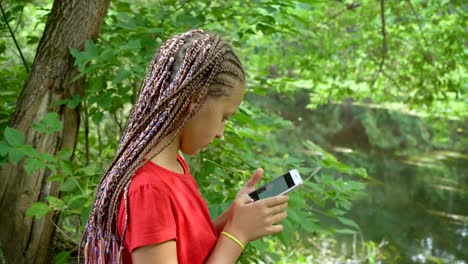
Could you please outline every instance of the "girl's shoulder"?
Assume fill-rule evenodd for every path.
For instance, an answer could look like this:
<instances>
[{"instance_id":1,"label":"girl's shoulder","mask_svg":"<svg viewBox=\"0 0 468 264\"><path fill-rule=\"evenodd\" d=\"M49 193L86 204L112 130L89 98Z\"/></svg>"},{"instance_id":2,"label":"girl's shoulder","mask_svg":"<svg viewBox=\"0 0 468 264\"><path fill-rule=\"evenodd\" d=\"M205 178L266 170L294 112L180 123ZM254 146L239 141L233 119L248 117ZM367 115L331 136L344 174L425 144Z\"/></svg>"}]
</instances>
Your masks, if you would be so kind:
<instances>
[{"instance_id":1,"label":"girl's shoulder","mask_svg":"<svg viewBox=\"0 0 468 264\"><path fill-rule=\"evenodd\" d=\"M188 182L192 183L193 178L188 170L188 167L183 158L179 157L179 160L182 164L186 173L182 174L177 173L160 166L151 161L147 161L143 166L136 171L129 188L129 193L132 193L138 190L150 189L167 192L170 192L174 185L184 185Z\"/></svg>"}]
</instances>

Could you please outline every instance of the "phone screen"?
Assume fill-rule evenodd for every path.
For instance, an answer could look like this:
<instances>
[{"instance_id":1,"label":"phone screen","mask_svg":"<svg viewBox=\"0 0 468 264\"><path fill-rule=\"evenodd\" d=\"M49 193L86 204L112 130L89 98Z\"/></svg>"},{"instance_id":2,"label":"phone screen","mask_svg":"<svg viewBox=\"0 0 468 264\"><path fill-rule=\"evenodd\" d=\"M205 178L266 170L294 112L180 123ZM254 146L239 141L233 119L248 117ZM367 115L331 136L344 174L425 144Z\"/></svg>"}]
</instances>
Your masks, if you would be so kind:
<instances>
[{"instance_id":1,"label":"phone screen","mask_svg":"<svg viewBox=\"0 0 468 264\"><path fill-rule=\"evenodd\" d=\"M286 174L261 187L255 191L249 194L254 200L264 199L265 198L275 196L280 194L292 187L294 186L294 182L289 172Z\"/></svg>"}]
</instances>

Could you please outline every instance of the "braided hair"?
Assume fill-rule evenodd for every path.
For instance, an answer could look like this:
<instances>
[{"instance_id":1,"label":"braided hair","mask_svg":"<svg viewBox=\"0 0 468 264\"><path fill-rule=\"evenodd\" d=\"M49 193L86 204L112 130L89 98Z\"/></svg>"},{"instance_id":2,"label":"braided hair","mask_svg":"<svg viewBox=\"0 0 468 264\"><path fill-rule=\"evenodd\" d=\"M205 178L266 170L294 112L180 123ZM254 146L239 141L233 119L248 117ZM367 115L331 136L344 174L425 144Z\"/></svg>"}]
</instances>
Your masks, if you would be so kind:
<instances>
[{"instance_id":1,"label":"braided hair","mask_svg":"<svg viewBox=\"0 0 468 264\"><path fill-rule=\"evenodd\" d=\"M144 164L143 157L158 146L157 150L151 155L155 156L171 143L186 123L201 107L209 96L229 96L236 82L245 83L245 74L240 61L230 46L217 35L205 33L201 30L192 30L185 33L175 36L162 45L150 64L139 98L131 111L130 116L119 145L115 158L99 184L87 224L80 245L80 249L84 246L85 263L121 263L125 237L128 224L128 188L136 171ZM122 236L118 235L117 223L119 203L122 196L125 210L125 221ZM159 146L162 138L171 138L163 146Z\"/></svg>"}]
</instances>

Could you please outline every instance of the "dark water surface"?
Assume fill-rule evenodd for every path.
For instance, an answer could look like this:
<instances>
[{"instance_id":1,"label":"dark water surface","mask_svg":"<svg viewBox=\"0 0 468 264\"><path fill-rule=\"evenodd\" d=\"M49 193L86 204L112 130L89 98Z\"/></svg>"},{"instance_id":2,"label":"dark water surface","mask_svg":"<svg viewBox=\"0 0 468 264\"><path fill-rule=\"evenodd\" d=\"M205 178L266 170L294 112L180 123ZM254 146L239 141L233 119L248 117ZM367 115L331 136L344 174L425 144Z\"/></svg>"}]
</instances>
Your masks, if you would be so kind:
<instances>
[{"instance_id":1,"label":"dark water surface","mask_svg":"<svg viewBox=\"0 0 468 264\"><path fill-rule=\"evenodd\" d=\"M385 153L368 158L368 165L362 164L373 179L367 187L368 196L353 203L353 208L348 217L355 220L360 227L364 239L379 242L384 240L389 242L384 248L389 258L381 263L451 263L466 264L468 259L468 160L466 156L451 152L431 152L409 157L401 157ZM344 161L353 160L352 155L360 155L347 150L348 154L338 154ZM346 248L351 248L349 242Z\"/></svg>"},{"instance_id":2,"label":"dark water surface","mask_svg":"<svg viewBox=\"0 0 468 264\"><path fill-rule=\"evenodd\" d=\"M311 122L306 125L317 131L324 125L324 144L342 161L356 167L362 167L366 169L370 177L366 192L366 196L354 202L349 218L354 220L361 228L362 238L376 242L387 241L384 251L388 257L381 263L451 263L464 264L468 263L468 139L468 125L464 122L452 122L444 121L435 124L428 120L386 110L366 109L343 105L317 111L312 115ZM353 246L346 242L339 250L349 251ZM339 121L331 122L327 121L334 113Z\"/></svg>"},{"instance_id":3,"label":"dark water surface","mask_svg":"<svg viewBox=\"0 0 468 264\"><path fill-rule=\"evenodd\" d=\"M274 111L292 122L301 140L309 139L336 155L340 161L352 166L365 168L370 178L367 187L365 196L353 202L353 207L347 217L353 220L360 226L361 232L356 238L350 235L338 238L340 242L337 246L338 255L352 255L354 248L359 248L355 241L370 240L379 243L386 240L386 244L382 249L386 258L378 263L443 263L468 264L468 120L431 119L419 117L400 112L366 106L357 106L352 103L352 99L346 100L341 104L325 105L313 110L304 110L309 102L309 94L296 94L293 99L280 95L268 99L256 100L258 107L265 108L273 106Z\"/></svg>"}]
</instances>

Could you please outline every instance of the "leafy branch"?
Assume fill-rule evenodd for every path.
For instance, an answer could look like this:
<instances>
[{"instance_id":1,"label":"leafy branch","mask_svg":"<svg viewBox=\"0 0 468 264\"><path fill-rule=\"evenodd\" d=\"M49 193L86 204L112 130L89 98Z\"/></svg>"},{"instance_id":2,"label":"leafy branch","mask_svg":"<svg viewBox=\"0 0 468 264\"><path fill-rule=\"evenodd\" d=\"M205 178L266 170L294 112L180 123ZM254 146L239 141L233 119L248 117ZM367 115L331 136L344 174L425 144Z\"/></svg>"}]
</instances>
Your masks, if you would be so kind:
<instances>
[{"instance_id":1,"label":"leafy branch","mask_svg":"<svg viewBox=\"0 0 468 264\"><path fill-rule=\"evenodd\" d=\"M385 12L385 1L383 0L381 0L381 6L380 4L381 10L380 9L381 15L381 24L382 44L382 54L381 61L379 67L379 72L382 72L383 70L383 66L385 62L386 57L388 48L387 45L386 25Z\"/></svg>"},{"instance_id":2,"label":"leafy branch","mask_svg":"<svg viewBox=\"0 0 468 264\"><path fill-rule=\"evenodd\" d=\"M12 38L19 53L26 70L27 73L29 73L29 69L27 65L26 61L20 48L13 31L12 30L10 26L1 2L0 3L0 9L3 17L5 21L7 27Z\"/></svg>"},{"instance_id":3,"label":"leafy branch","mask_svg":"<svg viewBox=\"0 0 468 264\"><path fill-rule=\"evenodd\" d=\"M416 18L418 27L420 31L422 37L426 48L427 46L428 48L428 42L426 38L423 30L421 26L421 20L412 3L411 0L406 0L412 12Z\"/></svg>"},{"instance_id":4,"label":"leafy branch","mask_svg":"<svg viewBox=\"0 0 468 264\"><path fill-rule=\"evenodd\" d=\"M389 75L384 71L383 67L384 67L388 51L387 38L386 26L385 7L385 0L380 0L380 10L381 24L382 46L382 53L379 65L378 70L375 74L370 86L371 87L373 87L379 76L381 74L391 80L399 90L400 90L399 86L395 80Z\"/></svg>"},{"instance_id":5,"label":"leafy branch","mask_svg":"<svg viewBox=\"0 0 468 264\"><path fill-rule=\"evenodd\" d=\"M336 19L338 17L346 11L353 11L358 8L362 6L362 3L357 2L353 3L355 2L347 4L346 3L345 7L344 7L334 14L329 17L323 24L325 25L329 25L330 24L332 20Z\"/></svg>"}]
</instances>

